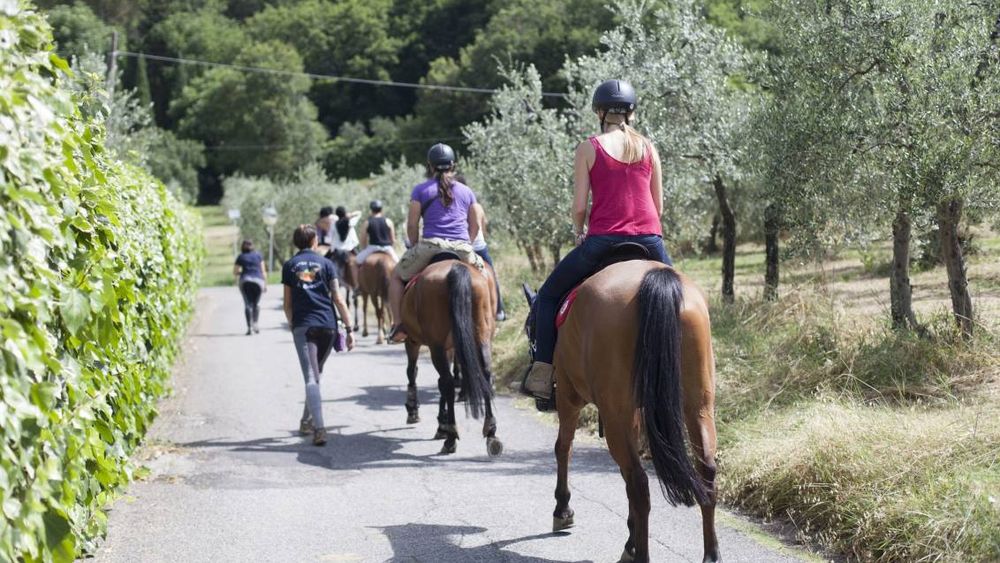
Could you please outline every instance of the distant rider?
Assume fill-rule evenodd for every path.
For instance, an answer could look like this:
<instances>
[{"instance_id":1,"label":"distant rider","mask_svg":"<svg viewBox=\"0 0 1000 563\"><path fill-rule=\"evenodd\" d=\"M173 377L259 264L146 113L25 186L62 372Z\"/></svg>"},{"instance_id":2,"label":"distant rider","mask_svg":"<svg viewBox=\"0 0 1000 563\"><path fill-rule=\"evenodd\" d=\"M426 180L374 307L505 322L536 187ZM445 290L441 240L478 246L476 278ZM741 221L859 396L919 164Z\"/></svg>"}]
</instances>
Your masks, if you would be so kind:
<instances>
[{"instance_id":1,"label":"distant rider","mask_svg":"<svg viewBox=\"0 0 1000 563\"><path fill-rule=\"evenodd\" d=\"M660 218L662 214L662 182L660 158L652 142L630 127L637 104L636 92L626 81L609 80L599 85L593 95L592 108L600 120L601 133L580 143L576 149L574 168L574 197L572 214L577 246L559 263L538 292L536 316L536 345L535 360L525 381L525 391L538 398L550 399L553 382L553 360L556 338L555 320L560 301L564 295L590 275L620 242L634 242L645 246L652 259L668 264L672 264L663 244ZM591 197L590 213L587 221L588 201Z\"/></svg>"},{"instance_id":2,"label":"distant rider","mask_svg":"<svg viewBox=\"0 0 1000 563\"><path fill-rule=\"evenodd\" d=\"M394 262L400 261L395 251L394 246L396 240L393 222L383 215L383 203L379 200L374 200L369 204L370 216L361 226L360 245L362 249L355 258L359 266L372 254L376 252L383 252L391 256Z\"/></svg>"}]
</instances>

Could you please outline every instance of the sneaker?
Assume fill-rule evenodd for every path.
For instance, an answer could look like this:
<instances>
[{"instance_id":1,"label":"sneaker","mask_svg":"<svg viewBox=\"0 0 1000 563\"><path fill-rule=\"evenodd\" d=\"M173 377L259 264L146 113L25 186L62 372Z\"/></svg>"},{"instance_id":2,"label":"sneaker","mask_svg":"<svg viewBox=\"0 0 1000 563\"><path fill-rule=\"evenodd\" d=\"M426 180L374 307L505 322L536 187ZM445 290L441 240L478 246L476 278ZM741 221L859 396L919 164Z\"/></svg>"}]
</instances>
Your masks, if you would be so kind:
<instances>
[{"instance_id":1,"label":"sneaker","mask_svg":"<svg viewBox=\"0 0 1000 563\"><path fill-rule=\"evenodd\" d=\"M300 422L299 433L304 436L308 435L314 432L314 428L313 424L311 420L303 420Z\"/></svg>"},{"instance_id":2,"label":"sneaker","mask_svg":"<svg viewBox=\"0 0 1000 563\"><path fill-rule=\"evenodd\" d=\"M316 446L321 446L325 445L327 441L326 434L324 429L322 428L314 430L312 442Z\"/></svg>"},{"instance_id":3,"label":"sneaker","mask_svg":"<svg viewBox=\"0 0 1000 563\"><path fill-rule=\"evenodd\" d=\"M522 388L523 392L537 398L546 400L551 398L554 379L554 369L552 365L547 363L537 361L533 363L529 372L525 378Z\"/></svg>"},{"instance_id":4,"label":"sneaker","mask_svg":"<svg viewBox=\"0 0 1000 563\"><path fill-rule=\"evenodd\" d=\"M254 323L252 327L252 329L253 333L258 334L259 334L260 330L258 324L256 323Z\"/></svg>"}]
</instances>

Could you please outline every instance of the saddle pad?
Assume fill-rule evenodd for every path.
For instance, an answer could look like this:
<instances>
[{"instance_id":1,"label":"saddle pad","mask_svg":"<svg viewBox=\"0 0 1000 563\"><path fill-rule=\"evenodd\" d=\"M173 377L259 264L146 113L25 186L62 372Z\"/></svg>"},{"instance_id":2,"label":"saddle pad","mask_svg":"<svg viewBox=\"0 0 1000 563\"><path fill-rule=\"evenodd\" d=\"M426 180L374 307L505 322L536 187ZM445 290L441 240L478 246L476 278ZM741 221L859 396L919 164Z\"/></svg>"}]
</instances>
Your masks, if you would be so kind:
<instances>
[{"instance_id":1,"label":"saddle pad","mask_svg":"<svg viewBox=\"0 0 1000 563\"><path fill-rule=\"evenodd\" d=\"M579 287L581 286L577 286L565 297L560 306L556 316L555 325L558 330L565 322L571 310L578 293Z\"/></svg>"}]
</instances>

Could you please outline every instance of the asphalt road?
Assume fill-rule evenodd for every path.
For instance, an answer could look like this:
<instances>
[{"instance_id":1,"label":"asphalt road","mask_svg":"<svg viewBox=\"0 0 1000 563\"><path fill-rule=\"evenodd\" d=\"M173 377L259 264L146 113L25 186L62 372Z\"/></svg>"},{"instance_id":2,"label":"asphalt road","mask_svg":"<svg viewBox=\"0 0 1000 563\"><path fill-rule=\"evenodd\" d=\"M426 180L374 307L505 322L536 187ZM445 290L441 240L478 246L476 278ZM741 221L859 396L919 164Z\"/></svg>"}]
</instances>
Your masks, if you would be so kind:
<instances>
[{"instance_id":1,"label":"asphalt road","mask_svg":"<svg viewBox=\"0 0 1000 563\"><path fill-rule=\"evenodd\" d=\"M175 394L161 405L161 413L138 457L151 471L112 506L108 536L95 556L98 562L306 561L535 562L617 561L626 537L627 498L617 468L598 439L578 439L570 475L577 526L566 533L550 534L555 479L554 426L504 397L498 398L498 434L506 448L501 458L488 459L478 420L461 419L457 454L438 456L441 442L432 440L435 429L436 376L428 358L421 363L421 424L405 425L405 359L402 347L375 346L373 338L363 339L356 351L330 358L322 384L329 443L317 448L296 433L304 392L290 333L284 328L277 286L264 295L260 335L243 336L242 304L236 288L206 288L199 297L199 309L175 383ZM668 506L652 482L651 547L654 561L701 561L700 512ZM748 525L736 516L723 516L719 531L723 558L729 562L797 561L797 552L744 532Z\"/></svg>"}]
</instances>

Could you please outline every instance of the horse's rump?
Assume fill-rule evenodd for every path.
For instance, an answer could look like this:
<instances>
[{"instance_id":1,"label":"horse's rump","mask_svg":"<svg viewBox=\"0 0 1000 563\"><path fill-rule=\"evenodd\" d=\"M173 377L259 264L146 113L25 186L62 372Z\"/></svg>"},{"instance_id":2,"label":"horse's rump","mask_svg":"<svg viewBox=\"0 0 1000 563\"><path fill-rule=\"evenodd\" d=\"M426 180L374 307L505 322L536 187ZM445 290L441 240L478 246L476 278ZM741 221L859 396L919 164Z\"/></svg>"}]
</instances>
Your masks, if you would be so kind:
<instances>
[{"instance_id":1,"label":"horse's rump","mask_svg":"<svg viewBox=\"0 0 1000 563\"><path fill-rule=\"evenodd\" d=\"M490 279L483 275L473 266L458 260L447 260L429 265L409 283L403 298L403 321L408 337L423 345L452 348L450 320L448 316L450 295L447 278L454 264L458 264L469 270L473 304L472 308L477 336L481 343L490 342L495 325L495 319L491 311L492 304Z\"/></svg>"}]
</instances>

